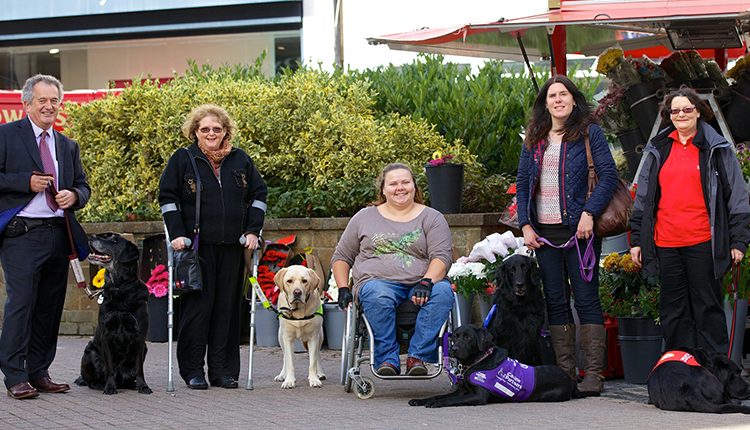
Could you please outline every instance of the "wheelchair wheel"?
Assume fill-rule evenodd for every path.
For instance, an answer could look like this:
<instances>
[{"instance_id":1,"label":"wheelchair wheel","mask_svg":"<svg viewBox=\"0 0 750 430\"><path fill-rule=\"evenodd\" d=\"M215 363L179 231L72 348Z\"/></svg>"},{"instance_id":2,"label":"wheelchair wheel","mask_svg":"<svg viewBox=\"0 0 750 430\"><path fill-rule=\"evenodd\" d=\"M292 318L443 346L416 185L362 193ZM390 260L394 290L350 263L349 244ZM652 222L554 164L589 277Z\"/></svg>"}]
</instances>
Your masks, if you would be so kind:
<instances>
[{"instance_id":1,"label":"wheelchair wheel","mask_svg":"<svg viewBox=\"0 0 750 430\"><path fill-rule=\"evenodd\" d=\"M375 390L373 381L368 377L361 377L359 381L357 381L355 388L356 394L358 398L363 400L371 398L374 394Z\"/></svg>"}]
</instances>

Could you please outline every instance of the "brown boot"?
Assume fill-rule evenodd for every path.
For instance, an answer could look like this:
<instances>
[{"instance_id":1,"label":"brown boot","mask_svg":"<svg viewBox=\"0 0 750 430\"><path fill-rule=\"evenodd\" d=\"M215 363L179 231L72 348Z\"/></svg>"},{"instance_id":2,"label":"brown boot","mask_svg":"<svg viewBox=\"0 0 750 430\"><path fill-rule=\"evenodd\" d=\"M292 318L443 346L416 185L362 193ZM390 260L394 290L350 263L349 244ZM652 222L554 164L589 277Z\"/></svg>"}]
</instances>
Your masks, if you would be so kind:
<instances>
[{"instance_id":1,"label":"brown boot","mask_svg":"<svg viewBox=\"0 0 750 430\"><path fill-rule=\"evenodd\" d=\"M551 325L549 326L552 343L556 358L557 365L569 375L573 381L577 381L576 374L575 349L575 344L576 328L574 324L568 324L564 325Z\"/></svg>"},{"instance_id":2,"label":"brown boot","mask_svg":"<svg viewBox=\"0 0 750 430\"><path fill-rule=\"evenodd\" d=\"M603 325L593 324L586 324L580 326L581 334L581 347L586 358L585 375L583 381L578 384L578 391L588 393L599 393L602 391L604 378L602 374L604 367L605 339L605 329Z\"/></svg>"}]
</instances>

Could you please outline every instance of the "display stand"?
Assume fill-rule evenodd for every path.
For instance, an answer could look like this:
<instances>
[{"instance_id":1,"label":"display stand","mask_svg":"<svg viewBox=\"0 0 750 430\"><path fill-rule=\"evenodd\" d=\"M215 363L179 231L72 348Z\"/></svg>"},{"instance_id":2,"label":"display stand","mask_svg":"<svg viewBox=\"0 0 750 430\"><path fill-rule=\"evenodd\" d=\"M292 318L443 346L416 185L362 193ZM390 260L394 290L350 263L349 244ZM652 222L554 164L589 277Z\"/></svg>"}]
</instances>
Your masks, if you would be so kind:
<instances>
[{"instance_id":1,"label":"display stand","mask_svg":"<svg viewBox=\"0 0 750 430\"><path fill-rule=\"evenodd\" d=\"M736 151L735 143L722 111L717 101L713 90L696 90L700 98L708 103L712 110L719 126L724 137L731 145L732 151ZM656 116L651 133L648 139L649 142L659 131L660 122L660 113ZM636 185L643 165L643 157L641 157L639 164L634 177L633 185ZM710 91L708 92L700 92L702 91Z\"/></svg>"}]
</instances>

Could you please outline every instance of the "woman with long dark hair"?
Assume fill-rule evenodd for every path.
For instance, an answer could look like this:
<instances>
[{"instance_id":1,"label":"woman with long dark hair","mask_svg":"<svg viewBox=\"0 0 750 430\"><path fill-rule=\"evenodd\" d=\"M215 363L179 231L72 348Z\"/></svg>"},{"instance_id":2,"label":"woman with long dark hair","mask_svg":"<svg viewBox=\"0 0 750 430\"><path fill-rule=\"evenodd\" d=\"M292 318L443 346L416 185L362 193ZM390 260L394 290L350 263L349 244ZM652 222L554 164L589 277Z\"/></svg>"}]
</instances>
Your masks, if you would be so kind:
<instances>
[{"instance_id":1,"label":"woman with long dark hair","mask_svg":"<svg viewBox=\"0 0 750 430\"><path fill-rule=\"evenodd\" d=\"M534 102L519 163L517 181L518 221L523 233L525 245L534 250L541 270L551 334L558 365L576 381L575 341L576 331L570 304L570 292L575 298L574 304L580 320L581 346L586 358L585 377L578 387L581 392L600 393L603 387L604 336L603 316L598 294L598 261L601 250L601 239L593 235L594 221L604 210L612 197L618 178L614 162L607 142L601 129L593 120L590 106L584 95L569 78L557 74L544 84ZM579 269L581 262L579 255L586 249L588 241L592 241L595 263L590 279L585 279ZM584 139L589 140L595 168L599 181L588 200L588 166Z\"/></svg>"}]
</instances>

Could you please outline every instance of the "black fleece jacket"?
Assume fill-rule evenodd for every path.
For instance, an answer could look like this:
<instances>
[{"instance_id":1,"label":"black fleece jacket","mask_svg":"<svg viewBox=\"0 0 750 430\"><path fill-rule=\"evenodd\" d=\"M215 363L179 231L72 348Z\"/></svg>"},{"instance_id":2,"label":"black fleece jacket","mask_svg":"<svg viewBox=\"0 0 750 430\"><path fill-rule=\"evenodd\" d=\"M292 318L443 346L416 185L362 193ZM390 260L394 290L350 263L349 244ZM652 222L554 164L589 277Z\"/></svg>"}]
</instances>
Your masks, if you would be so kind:
<instances>
[{"instance_id":1,"label":"black fleece jacket","mask_svg":"<svg viewBox=\"0 0 750 430\"><path fill-rule=\"evenodd\" d=\"M263 226L266 207L267 190L266 185L248 155L240 149L234 147L220 164L219 177L215 175L209 161L195 143L187 149L195 160L201 180L200 242L208 244L239 244L238 240L242 234L251 233L259 236ZM180 148L170 158L160 180L158 199L170 238L185 237L192 238L195 224L195 211L196 189L195 175L186 151Z\"/></svg>"}]
</instances>

